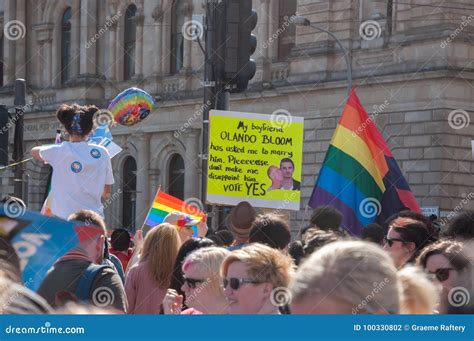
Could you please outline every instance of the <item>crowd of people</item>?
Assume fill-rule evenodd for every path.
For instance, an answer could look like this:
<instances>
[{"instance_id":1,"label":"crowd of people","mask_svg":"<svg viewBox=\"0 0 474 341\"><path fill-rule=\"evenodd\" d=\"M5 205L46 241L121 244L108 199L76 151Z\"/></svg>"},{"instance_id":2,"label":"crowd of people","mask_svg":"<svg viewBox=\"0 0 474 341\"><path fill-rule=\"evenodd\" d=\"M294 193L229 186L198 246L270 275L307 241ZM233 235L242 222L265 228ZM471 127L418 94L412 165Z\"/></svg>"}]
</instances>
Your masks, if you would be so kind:
<instances>
[{"instance_id":1,"label":"crowd of people","mask_svg":"<svg viewBox=\"0 0 474 341\"><path fill-rule=\"evenodd\" d=\"M333 207L325 206L314 209L310 224L301 231L300 238L291 242L290 227L283 217L273 214L260 214L247 202L241 202L231 212L228 219L228 228L215 232L204 229L201 236L196 238L179 230L192 228L191 225L177 225L175 215L185 215L178 212L165 218L165 222L153 228L143 237L140 231L133 236L125 229L118 229L108 233L103 219L97 212L82 210L70 215L69 220L88 222L103 229L103 234L99 237L82 243L55 262L37 292L30 291L22 282L19 258L11 245L5 239L0 242L0 308L3 313L27 314L70 313L185 314L422 314L473 313L473 265L472 244L474 237L470 212L462 213L445 229L438 231L429 219L415 212L403 211L388 219L384 226L372 227L374 234L358 238L349 235L339 228L341 214ZM382 240L376 241L380 229L385 235Z\"/></svg>"},{"instance_id":2,"label":"crowd of people","mask_svg":"<svg viewBox=\"0 0 474 341\"><path fill-rule=\"evenodd\" d=\"M101 228L100 236L82 242L63 256L56 260L36 292L29 290L22 277L19 257L10 242L0 238L0 313L23 314L63 313L68 314L122 313L131 314L429 314L474 313L474 273L473 268L474 212L459 213L447 226L441 226L421 214L410 211L399 211L380 225L374 223L366 227L361 236L352 236L341 227L342 213L330 206L317 207L312 213L310 221L292 241L291 227L286 217L273 213L261 213L248 202L242 201L232 209L222 230L210 231L205 220L198 222L180 212L171 212L162 223L143 234L140 229L133 237L127 229L108 231L103 216L103 207L97 203L108 196L113 179L107 151L87 142L96 107L60 106L58 118L70 135L70 140L59 145L36 147L31 151L36 159L49 163L53 168L52 193L52 214L65 219L82 222ZM5 205L22 203L20 199L9 198L3 201ZM197 237L193 237L193 226L197 226ZM84 186L92 181L95 186Z\"/></svg>"}]
</instances>

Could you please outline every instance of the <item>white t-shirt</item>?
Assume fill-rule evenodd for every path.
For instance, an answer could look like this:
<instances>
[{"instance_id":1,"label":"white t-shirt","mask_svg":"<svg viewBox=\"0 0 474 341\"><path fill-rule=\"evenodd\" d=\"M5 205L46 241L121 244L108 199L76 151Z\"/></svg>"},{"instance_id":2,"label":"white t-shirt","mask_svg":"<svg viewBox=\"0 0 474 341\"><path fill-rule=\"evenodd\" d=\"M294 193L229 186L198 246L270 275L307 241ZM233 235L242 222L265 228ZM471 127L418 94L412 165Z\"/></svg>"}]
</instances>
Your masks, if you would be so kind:
<instances>
[{"instance_id":1,"label":"white t-shirt","mask_svg":"<svg viewBox=\"0 0 474 341\"><path fill-rule=\"evenodd\" d=\"M64 142L59 145L49 145L41 148L39 153L42 159L53 167L53 172L50 197L52 214L61 218L67 219L69 215L83 209L93 210L103 216L103 206L101 200L105 185L112 185L114 181L110 157L106 149L101 146L84 142Z\"/></svg>"}]
</instances>

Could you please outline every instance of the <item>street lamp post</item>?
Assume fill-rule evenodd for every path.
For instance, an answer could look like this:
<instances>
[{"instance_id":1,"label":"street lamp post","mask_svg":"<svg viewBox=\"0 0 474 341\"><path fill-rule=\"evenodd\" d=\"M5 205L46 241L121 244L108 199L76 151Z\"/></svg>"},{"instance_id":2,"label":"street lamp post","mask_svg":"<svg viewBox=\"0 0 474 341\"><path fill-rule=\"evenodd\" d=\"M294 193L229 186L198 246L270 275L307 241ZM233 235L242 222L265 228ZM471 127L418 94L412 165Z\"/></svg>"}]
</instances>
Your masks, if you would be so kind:
<instances>
[{"instance_id":1,"label":"street lamp post","mask_svg":"<svg viewBox=\"0 0 474 341\"><path fill-rule=\"evenodd\" d=\"M319 31L326 33L332 37L336 42L344 54L345 59L347 66L348 89L348 97L352 90L352 67L351 58L348 50L343 46L341 42L334 34L327 30L313 24L306 18L302 16L296 16L294 20L294 24L300 26L308 26L313 28Z\"/></svg>"}]
</instances>

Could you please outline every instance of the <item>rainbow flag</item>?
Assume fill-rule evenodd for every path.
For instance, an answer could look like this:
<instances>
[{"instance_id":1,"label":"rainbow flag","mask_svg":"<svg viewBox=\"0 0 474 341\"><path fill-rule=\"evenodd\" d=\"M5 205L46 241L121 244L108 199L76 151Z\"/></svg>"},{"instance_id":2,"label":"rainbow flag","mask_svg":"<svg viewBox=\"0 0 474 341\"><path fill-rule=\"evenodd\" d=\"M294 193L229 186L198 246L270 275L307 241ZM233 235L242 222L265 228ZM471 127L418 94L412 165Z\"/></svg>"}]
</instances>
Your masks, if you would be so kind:
<instances>
[{"instance_id":1,"label":"rainbow flag","mask_svg":"<svg viewBox=\"0 0 474 341\"><path fill-rule=\"evenodd\" d=\"M330 205L341 211L343 216L342 228L358 236L365 226L376 221L381 223L391 215L407 208L420 213L420 209L402 173L381 134L362 106L354 89L351 94L346 105L332 139L309 202L309 206L313 208L323 205Z\"/></svg>"},{"instance_id":2,"label":"rainbow flag","mask_svg":"<svg viewBox=\"0 0 474 341\"><path fill-rule=\"evenodd\" d=\"M174 212L182 212L190 216L195 220L201 220L205 215L205 213L195 206L189 204L158 189L158 191L155 197L154 201L145 221L144 226L151 228L162 223L164 219L169 213ZM197 227L193 226L194 234L195 238L197 235Z\"/></svg>"}]
</instances>

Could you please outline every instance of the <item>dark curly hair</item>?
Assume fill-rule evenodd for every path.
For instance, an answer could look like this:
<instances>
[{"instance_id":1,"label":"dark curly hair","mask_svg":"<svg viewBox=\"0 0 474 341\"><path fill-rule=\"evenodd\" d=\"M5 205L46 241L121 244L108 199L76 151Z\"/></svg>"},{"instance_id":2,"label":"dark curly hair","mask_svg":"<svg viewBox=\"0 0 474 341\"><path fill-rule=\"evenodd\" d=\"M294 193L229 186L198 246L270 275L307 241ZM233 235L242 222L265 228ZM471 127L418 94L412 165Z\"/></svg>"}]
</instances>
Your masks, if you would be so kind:
<instances>
[{"instance_id":1,"label":"dark curly hair","mask_svg":"<svg viewBox=\"0 0 474 341\"><path fill-rule=\"evenodd\" d=\"M461 239L470 240L474 239L474 211L467 211L457 215L450 223L443 235L456 239Z\"/></svg>"},{"instance_id":2,"label":"dark curly hair","mask_svg":"<svg viewBox=\"0 0 474 341\"><path fill-rule=\"evenodd\" d=\"M58 109L56 114L58 119L65 128L67 132L71 135L81 136L83 137L88 135L92 130L94 125L93 120L94 116L99 110L96 106L92 105L88 106L81 106L77 104L68 105L63 103Z\"/></svg>"}]
</instances>

